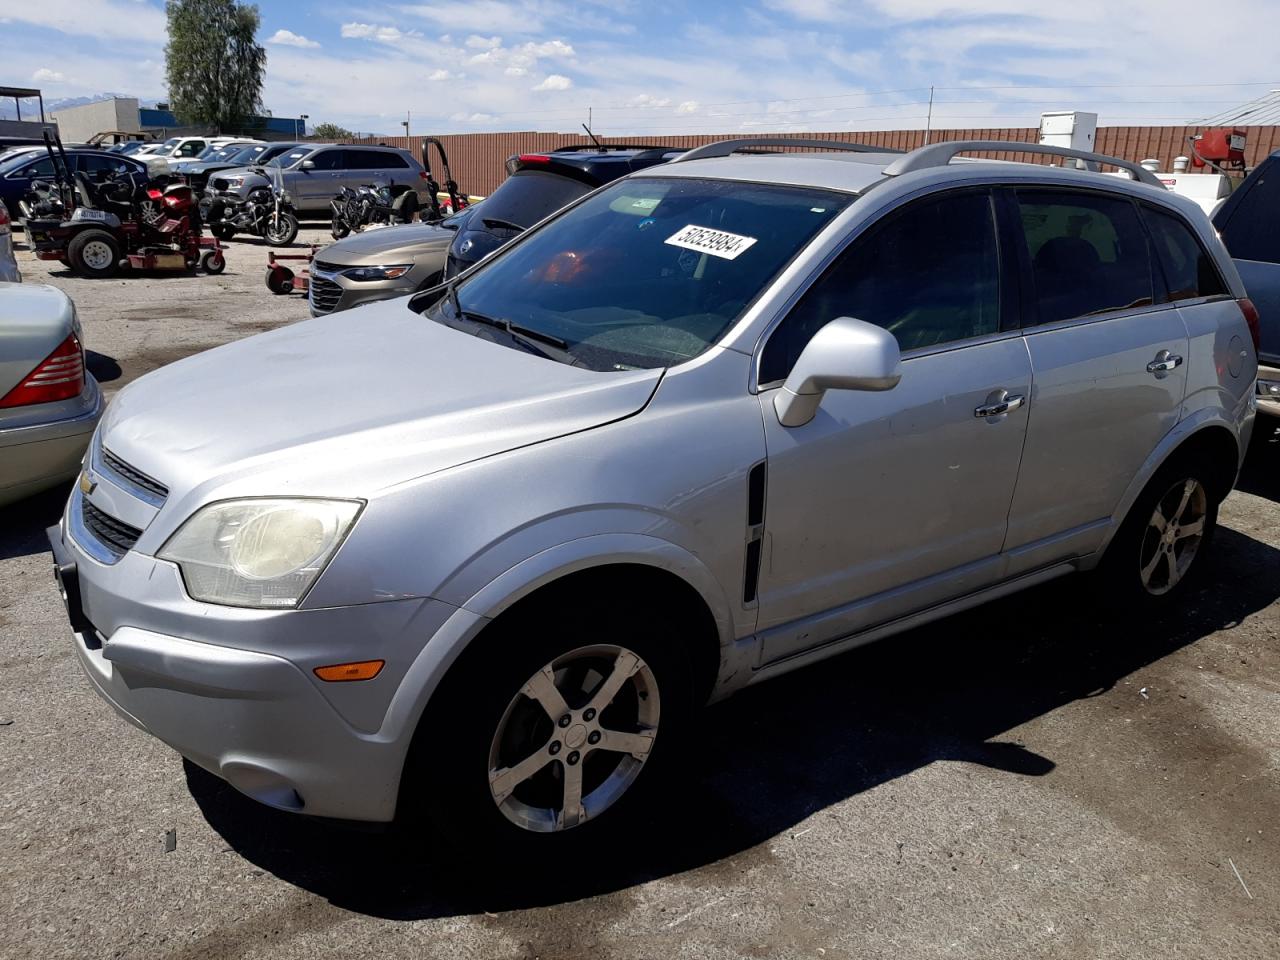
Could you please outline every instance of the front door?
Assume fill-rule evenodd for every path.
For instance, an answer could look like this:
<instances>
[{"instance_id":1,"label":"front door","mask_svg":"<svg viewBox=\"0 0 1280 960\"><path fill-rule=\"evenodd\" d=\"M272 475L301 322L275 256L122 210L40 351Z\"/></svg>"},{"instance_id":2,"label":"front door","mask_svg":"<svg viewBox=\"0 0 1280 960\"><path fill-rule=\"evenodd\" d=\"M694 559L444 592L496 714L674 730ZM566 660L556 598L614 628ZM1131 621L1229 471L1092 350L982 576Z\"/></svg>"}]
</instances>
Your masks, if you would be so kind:
<instances>
[{"instance_id":1,"label":"front door","mask_svg":"<svg viewBox=\"0 0 1280 960\"><path fill-rule=\"evenodd\" d=\"M1032 381L1028 352L1017 330L1002 329L1002 290L992 197L987 190L966 190L918 200L893 213L855 240L814 284L768 340L761 361L761 404L767 447L766 543L759 578L759 619L764 663L777 660L984 586L999 578L1000 556L1028 420ZM843 315L884 326L895 334L903 351L902 382L884 393L829 391L813 421L795 429L781 425L772 407L775 390L818 327Z\"/></svg>"}]
</instances>

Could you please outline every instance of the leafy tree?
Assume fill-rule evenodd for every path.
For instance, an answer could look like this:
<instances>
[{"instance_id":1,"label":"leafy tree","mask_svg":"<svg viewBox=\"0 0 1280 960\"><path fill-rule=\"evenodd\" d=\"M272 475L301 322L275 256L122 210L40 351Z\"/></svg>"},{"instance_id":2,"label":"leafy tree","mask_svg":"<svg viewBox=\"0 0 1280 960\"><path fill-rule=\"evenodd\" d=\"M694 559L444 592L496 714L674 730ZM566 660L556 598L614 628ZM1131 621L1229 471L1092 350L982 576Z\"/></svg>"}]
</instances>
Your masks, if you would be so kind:
<instances>
[{"instance_id":1,"label":"leafy tree","mask_svg":"<svg viewBox=\"0 0 1280 960\"><path fill-rule=\"evenodd\" d=\"M209 125L219 132L240 130L260 109L266 50L255 41L260 19L257 6L240 4L232 0L165 0L169 40L165 49L166 71L171 109L183 124Z\"/></svg>"},{"instance_id":2,"label":"leafy tree","mask_svg":"<svg viewBox=\"0 0 1280 960\"><path fill-rule=\"evenodd\" d=\"M312 135L317 138L327 140L355 139L355 135L352 131L331 122L323 122L314 126L312 130Z\"/></svg>"}]
</instances>

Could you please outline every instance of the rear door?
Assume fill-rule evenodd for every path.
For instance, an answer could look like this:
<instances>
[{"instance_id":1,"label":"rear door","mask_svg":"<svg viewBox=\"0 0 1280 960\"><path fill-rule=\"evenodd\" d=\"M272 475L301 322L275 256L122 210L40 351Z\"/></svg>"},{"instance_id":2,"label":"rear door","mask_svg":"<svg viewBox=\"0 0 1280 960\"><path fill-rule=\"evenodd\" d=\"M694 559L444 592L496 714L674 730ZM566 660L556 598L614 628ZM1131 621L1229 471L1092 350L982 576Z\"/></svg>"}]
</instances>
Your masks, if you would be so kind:
<instances>
[{"instance_id":1,"label":"rear door","mask_svg":"<svg viewBox=\"0 0 1280 960\"><path fill-rule=\"evenodd\" d=\"M1223 242L1233 259L1250 298L1258 309L1261 322L1261 358L1271 366L1280 366L1280 157L1274 156L1263 163L1224 205L1214 221Z\"/></svg>"},{"instance_id":2,"label":"rear door","mask_svg":"<svg viewBox=\"0 0 1280 960\"><path fill-rule=\"evenodd\" d=\"M1010 515L1007 550L1013 554L1011 574L1096 550L1127 486L1159 442L1178 422L1187 381L1188 333L1177 308L1166 299L1137 203L1125 196L1094 191L1020 187L1001 196L1013 208L1025 284L1021 319L1035 379L1025 452Z\"/></svg>"}]
</instances>

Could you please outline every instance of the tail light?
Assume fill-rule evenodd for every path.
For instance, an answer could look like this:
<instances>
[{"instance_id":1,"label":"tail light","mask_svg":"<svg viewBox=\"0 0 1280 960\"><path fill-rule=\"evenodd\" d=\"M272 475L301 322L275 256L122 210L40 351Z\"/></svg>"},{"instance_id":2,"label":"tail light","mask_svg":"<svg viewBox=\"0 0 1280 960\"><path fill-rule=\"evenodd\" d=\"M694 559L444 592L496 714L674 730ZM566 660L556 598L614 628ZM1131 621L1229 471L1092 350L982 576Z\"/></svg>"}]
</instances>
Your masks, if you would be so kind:
<instances>
[{"instance_id":1,"label":"tail light","mask_svg":"<svg viewBox=\"0 0 1280 960\"><path fill-rule=\"evenodd\" d=\"M153 187L147 189L147 196L153 200L159 200L163 195L163 191Z\"/></svg>"},{"instance_id":2,"label":"tail light","mask_svg":"<svg viewBox=\"0 0 1280 960\"><path fill-rule=\"evenodd\" d=\"M429 182L430 178L428 174L425 170L419 171L419 178L425 182Z\"/></svg>"},{"instance_id":3,"label":"tail light","mask_svg":"<svg viewBox=\"0 0 1280 960\"><path fill-rule=\"evenodd\" d=\"M10 235L10 220L7 209L3 201L0 201L0 236Z\"/></svg>"},{"instance_id":4,"label":"tail light","mask_svg":"<svg viewBox=\"0 0 1280 960\"><path fill-rule=\"evenodd\" d=\"M542 154L522 154L517 157L520 163L548 164L552 161L548 155Z\"/></svg>"},{"instance_id":5,"label":"tail light","mask_svg":"<svg viewBox=\"0 0 1280 960\"><path fill-rule=\"evenodd\" d=\"M85 377L83 348L75 334L71 334L21 382L0 399L0 408L9 408L71 399L79 396L84 387Z\"/></svg>"},{"instance_id":6,"label":"tail light","mask_svg":"<svg viewBox=\"0 0 1280 960\"><path fill-rule=\"evenodd\" d=\"M1261 347L1261 333L1259 312L1253 302L1247 298L1242 298L1237 301L1249 329L1255 350L1255 354L1259 352Z\"/></svg>"}]
</instances>

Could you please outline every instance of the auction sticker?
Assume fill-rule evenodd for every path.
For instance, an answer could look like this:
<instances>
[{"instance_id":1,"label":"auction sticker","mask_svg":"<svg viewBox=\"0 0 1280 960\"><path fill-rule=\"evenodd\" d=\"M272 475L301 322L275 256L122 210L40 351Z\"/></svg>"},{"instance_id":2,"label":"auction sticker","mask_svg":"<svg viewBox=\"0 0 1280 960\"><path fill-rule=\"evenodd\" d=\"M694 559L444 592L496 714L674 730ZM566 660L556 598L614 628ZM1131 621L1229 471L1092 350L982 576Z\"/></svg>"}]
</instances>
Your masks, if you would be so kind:
<instances>
[{"instance_id":1,"label":"auction sticker","mask_svg":"<svg viewBox=\"0 0 1280 960\"><path fill-rule=\"evenodd\" d=\"M691 225L687 225L663 242L669 244L729 260L735 259L754 244L757 238Z\"/></svg>"}]
</instances>

